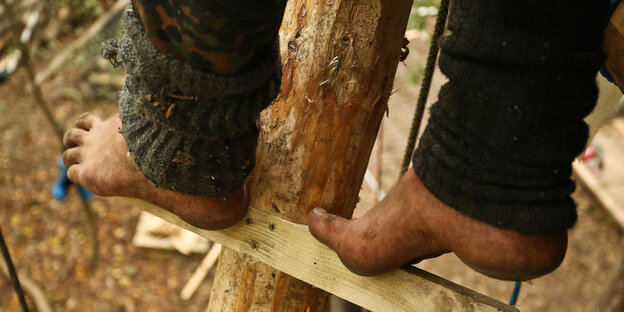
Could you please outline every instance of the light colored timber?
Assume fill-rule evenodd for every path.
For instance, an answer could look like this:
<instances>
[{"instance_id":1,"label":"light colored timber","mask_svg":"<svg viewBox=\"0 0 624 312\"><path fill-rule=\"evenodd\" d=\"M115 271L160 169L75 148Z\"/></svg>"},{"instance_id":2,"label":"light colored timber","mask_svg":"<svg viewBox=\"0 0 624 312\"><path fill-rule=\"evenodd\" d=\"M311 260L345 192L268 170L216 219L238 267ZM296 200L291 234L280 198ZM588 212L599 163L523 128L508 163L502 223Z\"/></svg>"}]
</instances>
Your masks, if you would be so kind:
<instances>
[{"instance_id":1,"label":"light colored timber","mask_svg":"<svg viewBox=\"0 0 624 312\"><path fill-rule=\"evenodd\" d=\"M416 268L405 270L399 269L374 277L366 277L355 275L344 267L335 253L327 247L316 240L309 232L307 226L291 222L250 207L247 216L234 226L220 231L206 231L189 225L170 212L141 200L128 198L121 198L126 202L218 243L236 252L245 254L255 261L261 262L300 280L352 302L372 311L497 311L518 311L518 310L493 299Z\"/></svg>"},{"instance_id":2,"label":"light colored timber","mask_svg":"<svg viewBox=\"0 0 624 312\"><path fill-rule=\"evenodd\" d=\"M614 128L616 132L620 135L622 140L624 140L624 118L616 118L618 119L613 119L611 122L612 127Z\"/></svg>"},{"instance_id":3,"label":"light colored timber","mask_svg":"<svg viewBox=\"0 0 624 312\"><path fill-rule=\"evenodd\" d=\"M624 210L620 207L620 203L613 198L605 188L605 187L593 174L587 166L577 159L573 164L574 175L590 190L601 206L605 208L622 227L624 227Z\"/></svg>"}]
</instances>

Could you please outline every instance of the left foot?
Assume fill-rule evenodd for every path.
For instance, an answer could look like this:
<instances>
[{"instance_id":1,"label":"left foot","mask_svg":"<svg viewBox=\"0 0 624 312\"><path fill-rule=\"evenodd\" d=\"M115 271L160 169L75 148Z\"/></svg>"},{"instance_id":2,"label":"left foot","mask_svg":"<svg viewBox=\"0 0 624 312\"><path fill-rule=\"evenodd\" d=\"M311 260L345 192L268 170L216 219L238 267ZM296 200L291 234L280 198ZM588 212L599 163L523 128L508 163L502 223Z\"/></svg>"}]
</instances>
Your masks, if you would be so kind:
<instances>
[{"instance_id":1,"label":"left foot","mask_svg":"<svg viewBox=\"0 0 624 312\"><path fill-rule=\"evenodd\" d=\"M231 194L225 197L207 198L179 193L157 187L141 174L128 152L127 145L119 131L121 124L119 117L113 117L103 121L93 115L86 113L81 115L76 124L77 128L70 129L64 136L64 144L68 148L63 155L63 161L68 169L67 176L74 183L79 184L98 195L103 196L120 196L138 198L145 200L169 210L190 224L204 229L213 230L222 229L234 224L245 215L247 208L247 199L243 186Z\"/></svg>"},{"instance_id":2,"label":"left foot","mask_svg":"<svg viewBox=\"0 0 624 312\"><path fill-rule=\"evenodd\" d=\"M411 168L381 202L361 218L350 220L326 213L322 208L315 209L308 215L308 222L311 233L318 239L336 252L345 266L355 273L362 275L375 275L405 265L453 251L462 261L477 271L495 278L507 280L527 280L547 274L559 266L565 254L567 243L567 235L566 231L549 235L528 235L490 225L467 216L441 202L431 193L425 187Z\"/></svg>"}]
</instances>

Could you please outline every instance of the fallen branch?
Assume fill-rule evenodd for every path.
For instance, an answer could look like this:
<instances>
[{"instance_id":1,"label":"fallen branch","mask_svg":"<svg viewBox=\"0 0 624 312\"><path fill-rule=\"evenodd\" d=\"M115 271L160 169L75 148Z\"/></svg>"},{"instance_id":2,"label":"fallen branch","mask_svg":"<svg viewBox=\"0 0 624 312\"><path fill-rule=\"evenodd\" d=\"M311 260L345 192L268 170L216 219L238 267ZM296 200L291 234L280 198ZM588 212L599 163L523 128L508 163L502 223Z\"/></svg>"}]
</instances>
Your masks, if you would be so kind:
<instances>
[{"instance_id":1,"label":"fallen branch","mask_svg":"<svg viewBox=\"0 0 624 312\"><path fill-rule=\"evenodd\" d=\"M0 231L0 245L2 248L2 252L4 257L0 257L0 269L7 279L16 284L19 291L20 302L24 310L27 311L28 309L26 302L21 291L21 289L25 290L33 300L39 312L51 312L51 309L43 293L37 285L25 277L17 278L17 274L13 266L9 267L6 261L10 261L9 253L1 233Z\"/></svg>"},{"instance_id":2,"label":"fallen branch","mask_svg":"<svg viewBox=\"0 0 624 312\"><path fill-rule=\"evenodd\" d=\"M83 208L87 216L89 227L89 234L91 238L92 244L92 248L90 260L89 265L90 270L94 270L97 265L99 258L99 248L98 229L97 218L98 218L96 214L93 210L88 201L81 199Z\"/></svg>"},{"instance_id":3,"label":"fallen branch","mask_svg":"<svg viewBox=\"0 0 624 312\"><path fill-rule=\"evenodd\" d=\"M36 76L35 82L39 85L52 77L58 70L62 66L71 59L70 57L79 49L83 47L86 43L96 35L116 17L121 13L123 9L127 4L129 0L118 0L111 8L111 9L104 14L89 27L82 36L73 42L62 51L49 63L47 67Z\"/></svg>"},{"instance_id":4,"label":"fallen branch","mask_svg":"<svg viewBox=\"0 0 624 312\"><path fill-rule=\"evenodd\" d=\"M22 287L28 295L33 301L36 307L38 312L51 312L52 310L42 290L36 284L26 277L21 276L20 279L20 283ZM5 276L8 278L8 271L5 263L3 259L0 259L0 268Z\"/></svg>"},{"instance_id":5,"label":"fallen branch","mask_svg":"<svg viewBox=\"0 0 624 312\"><path fill-rule=\"evenodd\" d=\"M222 248L222 244L214 243L210 250L184 287L181 292L181 297L183 300L187 300L191 298L202 282L207 274L215 264L220 254Z\"/></svg>"}]
</instances>

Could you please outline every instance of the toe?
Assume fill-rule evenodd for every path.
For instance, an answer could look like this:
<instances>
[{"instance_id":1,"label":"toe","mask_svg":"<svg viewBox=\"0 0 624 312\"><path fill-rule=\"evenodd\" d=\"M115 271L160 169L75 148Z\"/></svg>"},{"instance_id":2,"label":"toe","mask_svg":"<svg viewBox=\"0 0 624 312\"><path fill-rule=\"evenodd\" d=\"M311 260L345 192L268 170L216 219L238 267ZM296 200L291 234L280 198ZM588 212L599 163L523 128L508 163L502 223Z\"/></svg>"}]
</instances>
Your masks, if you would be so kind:
<instances>
[{"instance_id":1,"label":"toe","mask_svg":"<svg viewBox=\"0 0 624 312\"><path fill-rule=\"evenodd\" d=\"M78 165L74 165L74 166L69 167L66 174L67 174L68 179L73 183L77 185L81 184L79 180L79 174L80 168Z\"/></svg>"},{"instance_id":2,"label":"toe","mask_svg":"<svg viewBox=\"0 0 624 312\"><path fill-rule=\"evenodd\" d=\"M315 208L308 214L308 223L309 229L313 236L332 249L340 253L343 244L342 243L350 221L341 217L328 213L322 208Z\"/></svg>"},{"instance_id":3,"label":"toe","mask_svg":"<svg viewBox=\"0 0 624 312\"><path fill-rule=\"evenodd\" d=\"M376 248L369 248L373 245L368 244L360 231L353 226L356 221L350 220L328 213L323 208L315 208L308 216L308 222L309 228L313 236L336 252L342 263L352 272L359 275L370 276L378 274L384 271L388 270L387 265L379 259Z\"/></svg>"},{"instance_id":4,"label":"toe","mask_svg":"<svg viewBox=\"0 0 624 312\"><path fill-rule=\"evenodd\" d=\"M78 119L76 122L76 126L81 129L85 130L89 130L98 123L102 120L96 116L89 113L83 113Z\"/></svg>"},{"instance_id":5,"label":"toe","mask_svg":"<svg viewBox=\"0 0 624 312\"><path fill-rule=\"evenodd\" d=\"M68 148L72 148L77 146L82 145L83 139L83 137L86 132L85 130L80 129L76 128L72 128L66 132L63 138L63 144Z\"/></svg>"},{"instance_id":6,"label":"toe","mask_svg":"<svg viewBox=\"0 0 624 312\"><path fill-rule=\"evenodd\" d=\"M69 168L73 165L78 164L82 161L82 156L81 149L79 148L71 148L69 149L68 149L64 152L62 157L64 165L68 168Z\"/></svg>"}]
</instances>

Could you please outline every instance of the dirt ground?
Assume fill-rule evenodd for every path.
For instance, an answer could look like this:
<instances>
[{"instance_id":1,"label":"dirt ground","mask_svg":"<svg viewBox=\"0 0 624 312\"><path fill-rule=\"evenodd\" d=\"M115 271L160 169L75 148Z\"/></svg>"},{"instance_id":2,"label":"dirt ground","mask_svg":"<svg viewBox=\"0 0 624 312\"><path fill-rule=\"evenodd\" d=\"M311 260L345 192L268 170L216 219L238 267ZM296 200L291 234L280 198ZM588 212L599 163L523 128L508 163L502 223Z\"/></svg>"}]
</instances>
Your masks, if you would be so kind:
<instances>
[{"instance_id":1,"label":"dirt ground","mask_svg":"<svg viewBox=\"0 0 624 312\"><path fill-rule=\"evenodd\" d=\"M96 269L88 268L91 249L86 215L74 190L64 203L51 198L50 189L57 175L56 164L61 151L59 140L32 99L24 70L20 70L0 87L0 224L21 277L26 277L40 286L55 311L203 311L208 303L213 271L190 301L183 301L178 294L201 259L202 255L183 256L177 253L136 248L131 243L139 213L136 209L113 199L95 198L91 202L99 218L100 257ZM523 285L518 306L522 311L623 311L624 282L624 237L621 230L591 199L581 188L576 195L579 206L579 221L570 233L570 248L563 265L555 273ZM93 70L101 71L94 65L99 45L93 42L86 51L57 73L56 77L43 85L44 96L53 108L53 114L67 130L82 112L90 111L104 117L115 113L118 87L89 83L87 77ZM407 66L400 65L395 87L396 91L390 102L390 117L384 121L382 173L383 187L387 190L396 179L418 90L416 85L407 81L414 78L413 73L421 68L426 49L426 38L413 40ZM473 272L450 254L436 259L423 262L420 267L505 302L509 299L514 283L497 281ZM10 283L4 278L0 278L0 311L20 311ZM373 201L369 187L364 184L360 211L367 209ZM49 52L36 59L35 68L43 68L54 54ZM377 157L374 150L370 168L375 175ZM444 81L438 74L432 94Z\"/></svg>"}]
</instances>

